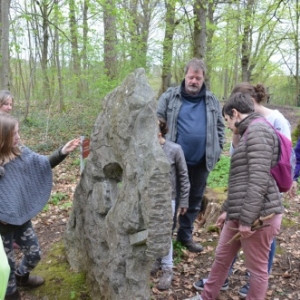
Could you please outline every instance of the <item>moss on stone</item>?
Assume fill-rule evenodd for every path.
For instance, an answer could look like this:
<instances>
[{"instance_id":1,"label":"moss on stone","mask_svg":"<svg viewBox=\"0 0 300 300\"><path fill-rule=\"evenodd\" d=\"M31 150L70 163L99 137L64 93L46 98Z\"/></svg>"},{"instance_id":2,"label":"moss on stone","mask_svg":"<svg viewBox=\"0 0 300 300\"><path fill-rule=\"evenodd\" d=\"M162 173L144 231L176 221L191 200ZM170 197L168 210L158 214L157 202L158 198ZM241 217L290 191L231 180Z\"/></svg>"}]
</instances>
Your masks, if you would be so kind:
<instances>
[{"instance_id":1,"label":"moss on stone","mask_svg":"<svg viewBox=\"0 0 300 300\"><path fill-rule=\"evenodd\" d=\"M85 274L76 272L71 269L69 264L66 259L65 250L63 240L53 244L52 248L48 253L46 257L43 257L41 261L31 274L37 274L41 276L45 279L45 284L34 290L29 290L30 294L39 298L46 299L66 300L71 299L76 299L87 300L91 299L86 284Z\"/></svg>"}]
</instances>

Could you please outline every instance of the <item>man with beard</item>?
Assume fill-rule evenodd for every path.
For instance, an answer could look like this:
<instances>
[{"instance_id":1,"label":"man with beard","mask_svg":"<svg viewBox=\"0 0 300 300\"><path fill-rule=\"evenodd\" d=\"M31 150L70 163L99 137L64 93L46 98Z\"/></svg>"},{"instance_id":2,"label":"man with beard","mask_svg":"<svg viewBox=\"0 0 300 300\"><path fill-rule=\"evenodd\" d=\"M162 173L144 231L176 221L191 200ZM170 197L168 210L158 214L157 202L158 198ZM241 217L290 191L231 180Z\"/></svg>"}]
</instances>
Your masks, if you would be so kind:
<instances>
[{"instance_id":1,"label":"man with beard","mask_svg":"<svg viewBox=\"0 0 300 300\"><path fill-rule=\"evenodd\" d=\"M179 226L177 234L177 240L183 244L190 252L199 252L203 251L203 247L199 244L195 243L192 238L193 224L198 214L201 210L202 199L205 189L208 175L215 165L219 158L223 147L224 137L224 125L219 102L213 94L207 90L204 82L205 76L205 65L203 61L194 57L192 60L187 63L184 70L185 77L180 86L170 88L159 97L157 112L157 117L165 120L169 128L169 132L166 136L167 139L177 143L182 147L188 168L189 178L191 185L189 199L189 207L185 215L179 215Z\"/></svg>"}]
</instances>

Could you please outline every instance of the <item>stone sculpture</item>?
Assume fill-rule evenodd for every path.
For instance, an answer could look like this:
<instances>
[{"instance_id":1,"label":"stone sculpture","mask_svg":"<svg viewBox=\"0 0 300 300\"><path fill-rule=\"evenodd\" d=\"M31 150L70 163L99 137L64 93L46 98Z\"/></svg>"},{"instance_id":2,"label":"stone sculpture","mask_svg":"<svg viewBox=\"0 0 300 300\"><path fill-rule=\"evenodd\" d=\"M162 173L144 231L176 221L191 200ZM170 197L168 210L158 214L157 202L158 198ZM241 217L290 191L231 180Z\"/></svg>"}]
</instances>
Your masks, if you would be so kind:
<instances>
[{"instance_id":1,"label":"stone sculpture","mask_svg":"<svg viewBox=\"0 0 300 300\"><path fill-rule=\"evenodd\" d=\"M95 123L91 138L91 151L88 157L78 185L75 191L72 211L68 222L65 239L67 256L69 263L74 270L86 272L88 285L93 299L120 299L129 300L150 299L150 269L155 258L165 255L168 251L170 243L172 223L171 190L169 173L170 169L169 164L157 139L158 129L156 115L156 104L155 95L148 83L144 69L137 69L126 78L123 83L104 98L101 112Z\"/></svg>"}]
</instances>

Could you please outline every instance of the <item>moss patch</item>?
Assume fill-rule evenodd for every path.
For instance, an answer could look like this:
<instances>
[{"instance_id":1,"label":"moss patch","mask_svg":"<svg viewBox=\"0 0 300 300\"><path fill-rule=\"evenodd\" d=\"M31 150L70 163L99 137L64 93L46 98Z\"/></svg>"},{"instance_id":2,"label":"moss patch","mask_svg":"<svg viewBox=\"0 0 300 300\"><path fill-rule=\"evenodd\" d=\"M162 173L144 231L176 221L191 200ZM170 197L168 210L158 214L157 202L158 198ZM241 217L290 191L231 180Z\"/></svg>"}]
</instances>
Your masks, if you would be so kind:
<instances>
[{"instance_id":1,"label":"moss patch","mask_svg":"<svg viewBox=\"0 0 300 300\"><path fill-rule=\"evenodd\" d=\"M59 300L78 299L87 300L91 299L86 285L85 274L74 272L66 260L65 249L62 241L53 244L52 249L48 253L46 257L45 256L31 274L37 274L41 276L45 279L45 284L34 290L30 290L30 294L40 297L43 299L54 299Z\"/></svg>"}]
</instances>

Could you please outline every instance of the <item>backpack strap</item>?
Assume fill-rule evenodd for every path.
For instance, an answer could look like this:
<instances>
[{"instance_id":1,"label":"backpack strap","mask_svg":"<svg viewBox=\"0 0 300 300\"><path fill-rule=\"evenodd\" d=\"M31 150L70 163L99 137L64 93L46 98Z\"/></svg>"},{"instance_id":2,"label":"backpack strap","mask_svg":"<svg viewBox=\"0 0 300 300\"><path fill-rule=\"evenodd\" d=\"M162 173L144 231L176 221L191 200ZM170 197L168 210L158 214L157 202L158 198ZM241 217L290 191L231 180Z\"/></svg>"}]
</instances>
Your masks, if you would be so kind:
<instances>
[{"instance_id":1,"label":"backpack strap","mask_svg":"<svg viewBox=\"0 0 300 300\"><path fill-rule=\"evenodd\" d=\"M278 142L278 155L276 165L279 161L281 156L281 145L280 140L281 140L279 136L278 135L278 130L269 122L263 117L259 117L251 121L247 129L244 134L245 138L245 140L247 139L248 129L251 124L256 123L261 121L268 124L274 131L276 134Z\"/></svg>"}]
</instances>

